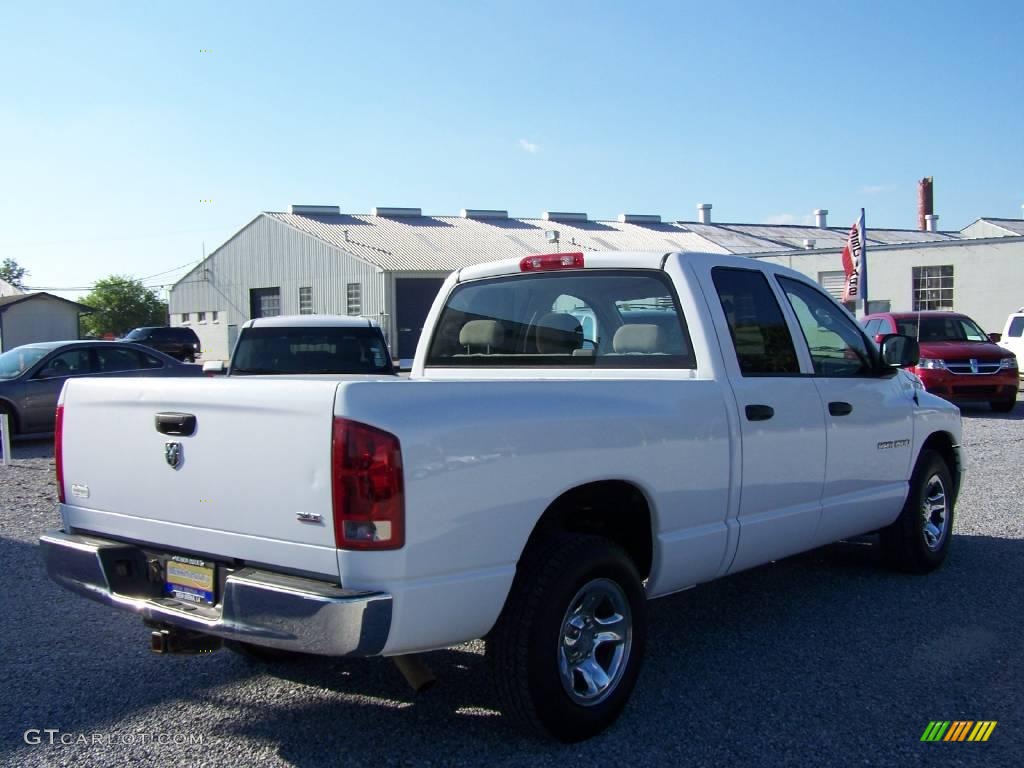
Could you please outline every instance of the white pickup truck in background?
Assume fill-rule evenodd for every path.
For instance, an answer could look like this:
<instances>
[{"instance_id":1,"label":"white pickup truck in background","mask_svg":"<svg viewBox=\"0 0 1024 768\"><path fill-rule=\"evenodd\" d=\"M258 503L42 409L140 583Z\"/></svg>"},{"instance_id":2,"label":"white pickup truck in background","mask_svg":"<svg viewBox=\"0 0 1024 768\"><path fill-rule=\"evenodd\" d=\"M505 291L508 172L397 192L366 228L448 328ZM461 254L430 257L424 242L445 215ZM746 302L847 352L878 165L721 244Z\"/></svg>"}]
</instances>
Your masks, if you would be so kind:
<instances>
[{"instance_id":1,"label":"white pickup truck in background","mask_svg":"<svg viewBox=\"0 0 1024 768\"><path fill-rule=\"evenodd\" d=\"M950 548L955 500L964 469L957 407L927 393L900 367L917 362L916 341L895 335L875 346L842 307L800 273L750 259L712 254L588 253L542 255L469 267L448 278L428 317L409 380L389 376L354 380L70 381L64 391L55 435L62 528L40 539L51 578L87 597L140 614L154 630L154 649L192 651L228 644L251 653L293 651L327 655L410 656L485 636L504 713L514 721L564 741L582 740L609 726L626 704L637 678L647 638L645 601L847 537L877 531L887 560L906 571L926 572L941 564Z\"/></svg>"},{"instance_id":2,"label":"white pickup truck in background","mask_svg":"<svg viewBox=\"0 0 1024 768\"><path fill-rule=\"evenodd\" d=\"M210 375L224 374L236 376L327 374L331 375L354 374L389 375L396 371L381 328L373 321L364 317L320 314L300 314L251 319L243 324L231 355L230 365L221 360L210 360L203 363L203 372Z\"/></svg>"}]
</instances>

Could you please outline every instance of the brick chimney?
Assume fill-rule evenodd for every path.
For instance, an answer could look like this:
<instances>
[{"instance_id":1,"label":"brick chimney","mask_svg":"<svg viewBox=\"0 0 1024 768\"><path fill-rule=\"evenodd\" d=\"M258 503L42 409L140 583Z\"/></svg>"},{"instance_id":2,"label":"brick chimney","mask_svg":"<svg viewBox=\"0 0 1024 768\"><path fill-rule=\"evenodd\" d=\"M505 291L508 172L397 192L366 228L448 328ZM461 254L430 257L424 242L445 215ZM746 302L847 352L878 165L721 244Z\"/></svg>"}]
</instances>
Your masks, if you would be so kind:
<instances>
[{"instance_id":1,"label":"brick chimney","mask_svg":"<svg viewBox=\"0 0 1024 768\"><path fill-rule=\"evenodd\" d=\"M927 231L927 216L934 214L933 191L933 177L925 177L919 181L918 227L920 231Z\"/></svg>"}]
</instances>

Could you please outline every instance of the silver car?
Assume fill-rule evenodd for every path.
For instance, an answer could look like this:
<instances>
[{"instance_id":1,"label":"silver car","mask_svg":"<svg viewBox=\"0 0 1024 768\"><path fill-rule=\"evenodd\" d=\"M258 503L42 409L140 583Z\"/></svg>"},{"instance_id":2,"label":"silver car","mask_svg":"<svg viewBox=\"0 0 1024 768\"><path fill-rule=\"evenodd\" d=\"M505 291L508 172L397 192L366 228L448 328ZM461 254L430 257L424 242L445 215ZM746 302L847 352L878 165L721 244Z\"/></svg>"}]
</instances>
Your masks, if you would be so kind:
<instances>
[{"instance_id":1,"label":"silver car","mask_svg":"<svg viewBox=\"0 0 1024 768\"><path fill-rule=\"evenodd\" d=\"M98 341L58 341L34 343L17 347L0 355L0 412L8 415L12 434L51 432L54 428L56 405L65 380L74 376L107 377L143 376L174 377L203 376L201 366L182 363L156 350L133 343Z\"/></svg>"}]
</instances>

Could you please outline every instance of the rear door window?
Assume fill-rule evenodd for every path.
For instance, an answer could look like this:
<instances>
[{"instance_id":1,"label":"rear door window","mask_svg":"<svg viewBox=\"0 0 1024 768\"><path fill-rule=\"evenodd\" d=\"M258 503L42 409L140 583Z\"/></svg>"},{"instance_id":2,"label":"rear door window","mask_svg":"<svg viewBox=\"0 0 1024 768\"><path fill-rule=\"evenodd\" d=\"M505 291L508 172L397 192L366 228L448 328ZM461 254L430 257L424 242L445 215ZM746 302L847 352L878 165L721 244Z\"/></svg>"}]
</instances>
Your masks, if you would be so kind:
<instances>
[{"instance_id":1,"label":"rear door window","mask_svg":"<svg viewBox=\"0 0 1024 768\"><path fill-rule=\"evenodd\" d=\"M116 347L103 347L96 350L97 373L112 373L124 371L139 370L142 366L138 354L133 350Z\"/></svg>"},{"instance_id":2,"label":"rear door window","mask_svg":"<svg viewBox=\"0 0 1024 768\"><path fill-rule=\"evenodd\" d=\"M653 270L576 270L569 272L514 276L473 281L455 287L441 314L430 343L426 364L430 366L575 367L631 368L696 368L696 363L683 315L670 282L664 273Z\"/></svg>"},{"instance_id":3,"label":"rear door window","mask_svg":"<svg viewBox=\"0 0 1024 768\"><path fill-rule=\"evenodd\" d=\"M1012 319L1008 330L1007 335L1011 337L1021 337L1024 332L1024 316L1017 316Z\"/></svg>"},{"instance_id":4,"label":"rear door window","mask_svg":"<svg viewBox=\"0 0 1024 768\"><path fill-rule=\"evenodd\" d=\"M763 273L753 270L717 267L712 270L712 276L721 305L727 321L740 370L743 376L763 376L796 375L801 373L792 338L781 309Z\"/></svg>"}]
</instances>

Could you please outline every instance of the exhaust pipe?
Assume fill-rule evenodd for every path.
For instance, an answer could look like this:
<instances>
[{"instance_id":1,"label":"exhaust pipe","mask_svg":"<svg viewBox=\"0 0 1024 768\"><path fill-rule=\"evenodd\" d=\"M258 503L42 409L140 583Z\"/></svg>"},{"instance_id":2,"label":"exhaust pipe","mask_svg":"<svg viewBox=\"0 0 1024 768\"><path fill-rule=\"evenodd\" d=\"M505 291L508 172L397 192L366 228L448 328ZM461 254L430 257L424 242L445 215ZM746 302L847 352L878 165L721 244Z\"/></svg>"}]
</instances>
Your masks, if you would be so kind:
<instances>
[{"instance_id":1,"label":"exhaust pipe","mask_svg":"<svg viewBox=\"0 0 1024 768\"><path fill-rule=\"evenodd\" d=\"M433 686L436 682L436 677L419 654L407 654L392 657L396 666L408 683L416 693L424 692Z\"/></svg>"},{"instance_id":2,"label":"exhaust pipe","mask_svg":"<svg viewBox=\"0 0 1024 768\"><path fill-rule=\"evenodd\" d=\"M197 632L171 628L155 630L150 634L150 651L159 654L190 654L211 653L218 650L223 646L221 638Z\"/></svg>"}]
</instances>

